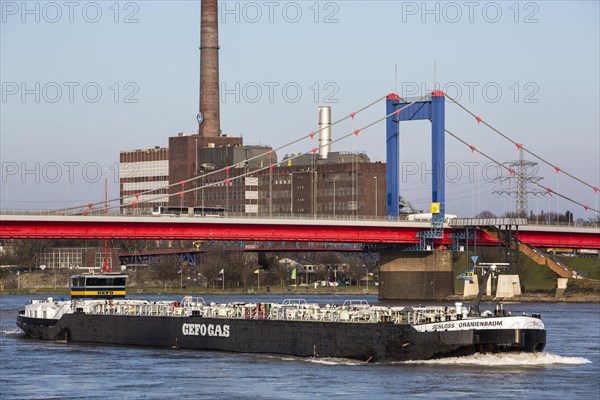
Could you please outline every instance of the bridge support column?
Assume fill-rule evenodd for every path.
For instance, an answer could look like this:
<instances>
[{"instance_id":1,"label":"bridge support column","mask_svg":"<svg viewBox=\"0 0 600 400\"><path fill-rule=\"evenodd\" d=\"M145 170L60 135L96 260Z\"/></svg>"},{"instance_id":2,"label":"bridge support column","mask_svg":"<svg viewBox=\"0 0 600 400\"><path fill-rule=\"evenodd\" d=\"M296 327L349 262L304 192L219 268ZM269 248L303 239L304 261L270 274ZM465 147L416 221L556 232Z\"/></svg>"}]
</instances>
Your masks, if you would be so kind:
<instances>
[{"instance_id":1,"label":"bridge support column","mask_svg":"<svg viewBox=\"0 0 600 400\"><path fill-rule=\"evenodd\" d=\"M420 252L410 252L395 250L382 250L380 254L379 287L379 298L389 300L437 300L452 295L454 283L453 268L453 259L451 251Z\"/></svg>"},{"instance_id":2,"label":"bridge support column","mask_svg":"<svg viewBox=\"0 0 600 400\"><path fill-rule=\"evenodd\" d=\"M443 223L445 212L445 97L442 91L433 91L431 99L432 142L432 202L440 202L439 212L437 216Z\"/></svg>"},{"instance_id":3,"label":"bridge support column","mask_svg":"<svg viewBox=\"0 0 600 400\"><path fill-rule=\"evenodd\" d=\"M399 119L395 116L386 119L386 160L387 164L386 173L386 213L388 216L397 217L399 213L399 184L400 180L399 175L400 168L399 161ZM389 94L386 99L386 115L393 113L397 109L399 102L399 97L394 94Z\"/></svg>"},{"instance_id":4,"label":"bridge support column","mask_svg":"<svg viewBox=\"0 0 600 400\"><path fill-rule=\"evenodd\" d=\"M397 94L391 93L386 98L386 115L390 116L386 121L387 200L387 216L398 217L399 213L399 181L400 170L399 153L399 125L400 121L421 120L431 120L432 126L432 202L440 203L439 213L433 218L444 221L445 204L445 94L439 90L434 90L428 100L420 100L413 102L400 98Z\"/></svg>"}]
</instances>

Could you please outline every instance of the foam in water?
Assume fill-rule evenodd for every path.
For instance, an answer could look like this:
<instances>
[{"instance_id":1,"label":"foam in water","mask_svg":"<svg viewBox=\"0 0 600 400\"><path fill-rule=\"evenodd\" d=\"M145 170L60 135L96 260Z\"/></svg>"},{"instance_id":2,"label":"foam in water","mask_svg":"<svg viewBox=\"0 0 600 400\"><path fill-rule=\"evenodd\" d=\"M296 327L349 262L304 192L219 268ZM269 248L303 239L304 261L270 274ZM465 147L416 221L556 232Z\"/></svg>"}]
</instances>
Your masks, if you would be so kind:
<instances>
[{"instance_id":1,"label":"foam in water","mask_svg":"<svg viewBox=\"0 0 600 400\"><path fill-rule=\"evenodd\" d=\"M280 360L284 361L303 362L318 364L327 365L362 365L366 363L362 361L344 358L330 357L306 357L284 356L278 356L274 355L270 356L267 355L266 357Z\"/></svg>"},{"instance_id":2,"label":"foam in water","mask_svg":"<svg viewBox=\"0 0 600 400\"><path fill-rule=\"evenodd\" d=\"M588 359L580 357L569 357L546 353L521 353L513 352L496 354L490 353L484 354L478 353L470 356L456 357L452 357L430 360L413 360L401 362L390 362L390 364L412 364L416 365L420 364L431 365L484 366L493 367L516 366L533 367L559 365L578 365L592 363ZM343 358L329 357L318 358L310 357L276 356L267 356L268 357L279 359L283 361L298 361L326 365L349 365L353 366L368 364L363 361Z\"/></svg>"},{"instance_id":3,"label":"foam in water","mask_svg":"<svg viewBox=\"0 0 600 400\"><path fill-rule=\"evenodd\" d=\"M13 329L15 330L9 329L5 330L0 330L0 334L5 335L11 335L18 334L22 333L22 331L18 329Z\"/></svg>"},{"instance_id":4,"label":"foam in water","mask_svg":"<svg viewBox=\"0 0 600 400\"><path fill-rule=\"evenodd\" d=\"M330 357L325 357L323 358L307 358L307 361L312 363L326 365L361 365L366 363L358 360Z\"/></svg>"},{"instance_id":5,"label":"foam in water","mask_svg":"<svg viewBox=\"0 0 600 400\"><path fill-rule=\"evenodd\" d=\"M588 359L580 357L568 357L546 353L518 353L482 354L478 353L470 356L458 357L453 357L431 360L416 360L403 362L403 364L422 364L445 365L461 365L484 366L540 366L563 365L575 365L592 363Z\"/></svg>"}]
</instances>

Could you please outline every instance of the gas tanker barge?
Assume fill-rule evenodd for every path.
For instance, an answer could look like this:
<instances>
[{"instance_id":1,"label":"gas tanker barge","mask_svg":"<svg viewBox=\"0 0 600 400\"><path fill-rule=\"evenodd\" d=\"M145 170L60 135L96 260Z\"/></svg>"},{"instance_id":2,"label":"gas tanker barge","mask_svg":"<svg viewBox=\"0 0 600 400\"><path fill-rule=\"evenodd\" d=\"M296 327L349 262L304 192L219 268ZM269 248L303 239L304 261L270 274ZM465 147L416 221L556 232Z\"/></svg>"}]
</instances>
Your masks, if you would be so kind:
<instances>
[{"instance_id":1,"label":"gas tanker barge","mask_svg":"<svg viewBox=\"0 0 600 400\"><path fill-rule=\"evenodd\" d=\"M397 361L427 359L474 354L478 352L505 352L509 351L540 352L545 348L546 331L539 314L512 316L499 303L494 310L479 311L480 294L472 307L465 307L460 303L450 306L370 306L365 300L347 301L342 305L321 305L309 303L299 299L287 300L280 303L251 303L235 302L224 304L206 303L200 298L184 297L182 301L156 301L125 299L125 274L73 275L71 289L71 299L58 301L54 299L34 300L18 313L17 324L28 336L38 339L74 342L163 347L254 353L265 353L309 357L338 357L369 361Z\"/></svg>"}]
</instances>

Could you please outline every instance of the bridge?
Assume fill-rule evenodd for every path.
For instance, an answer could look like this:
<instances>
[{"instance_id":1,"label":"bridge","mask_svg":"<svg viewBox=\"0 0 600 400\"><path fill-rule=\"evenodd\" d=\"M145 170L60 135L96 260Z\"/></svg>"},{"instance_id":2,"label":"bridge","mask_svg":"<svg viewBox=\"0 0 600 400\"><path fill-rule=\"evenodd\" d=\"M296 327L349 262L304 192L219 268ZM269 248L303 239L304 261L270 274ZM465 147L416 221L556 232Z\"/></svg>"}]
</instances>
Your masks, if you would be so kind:
<instances>
[{"instance_id":1,"label":"bridge","mask_svg":"<svg viewBox=\"0 0 600 400\"><path fill-rule=\"evenodd\" d=\"M436 90L432 94L409 101L393 93L354 111L323 128L300 136L266 153L244 158L242 162L192 176L185 180L127 196L55 210L51 215L0 215L0 238L129 239L155 239L356 243L379 246L381 258L379 291L382 298L430 299L453 292L453 264L450 252L433 250L461 250L471 241L479 246L504 246L507 252L516 248L536 259L536 247L562 247L600 250L599 188L544 158L444 93ZM139 200L150 194L155 201L176 197L183 204L184 194L215 186L228 187L231 183L262 172L268 173L283 165L269 161L243 173L234 173L262 157L269 157L273 151L280 151L305 140L314 141L316 134L344 121L354 120L362 112L385 98L386 115L365 124L326 144L312 144L307 151L293 154L287 161L308 155L314 156L325 146L351 138L362 138L368 129L385 121L387 150L386 201L386 219L319 219L316 214L311 218L261 218L257 217L233 218L227 209L224 218L213 218L128 215L122 211L135 211ZM502 171L517 179L520 192L516 192L516 216L525 217L527 213L527 184L552 199L560 200L585 211L590 218L589 226L531 225L523 218L487 225L478 223L452 227L445 215L447 205L445 182L445 137L450 137L465 145L465 150L494 164ZM403 221L399 215L399 136L400 122L430 119L432 126L431 222ZM445 106L447 101L465 111L476 129L487 129L513 145L522 160L525 153L550 167L557 178L555 187L543 185L519 166L495 159L494 155L476 147L445 127ZM560 193L558 186L558 175L574 181L582 188L572 194ZM557 264L552 267L559 276L572 277L572 271ZM595 205L581 198L584 190L593 195ZM539 263L549 266L548 261L539 255ZM224 175L225 179L216 178L218 173ZM119 212L111 216L111 210Z\"/></svg>"},{"instance_id":2,"label":"bridge","mask_svg":"<svg viewBox=\"0 0 600 400\"><path fill-rule=\"evenodd\" d=\"M4 215L0 217L0 238L67 239L148 239L203 240L276 241L382 244L419 244L419 233L428 231L431 226L428 222L373 220L341 220L317 219L223 218L110 216L37 215ZM523 243L538 247L560 247L600 249L600 227L587 227L528 225L518 227L518 238ZM476 240L479 246L497 246L499 239L484 229L477 229ZM465 230L445 224L439 245L450 246L453 242L453 235Z\"/></svg>"},{"instance_id":3,"label":"bridge","mask_svg":"<svg viewBox=\"0 0 600 400\"><path fill-rule=\"evenodd\" d=\"M368 243L389 243L412 244L416 251L451 245L460 229L447 225L444 169L445 161L445 134L468 146L468 151L479 154L510 174L523 180L520 185L536 186L546 195L562 199L595 215L600 215L600 211L582 201L559 192L557 188L545 187L518 168L511 167L470 144L445 127L445 105L447 101L455 104L472 118L478 127L484 126L514 145L520 154L525 152L553 168L557 176L561 174L577 182L598 197L600 189L552 163L498 129L445 93L438 90L419 99L409 100L390 94L355 111L330 124L332 126L356 116L385 98L386 115L344 135L332 142L360 136L369 128L380 122L386 122L387 164L387 220L361 220L316 219L316 215L309 219L220 218L216 219L134 217L109 215L109 210L135 209L139 197L181 185L181 191L164 195L168 198L217 185L227 186L233 181L263 171L271 171L280 165L269 164L237 176L228 176L223 180L205 184L204 178L219 171L207 172L181 182L135 194L135 199L122 197L58 210L52 215L1 215L0 238L63 238L152 239L232 240ZM399 162L399 133L400 121L431 120L432 128L432 206L431 223L406 222L399 220L398 210L399 188L398 166ZM543 226L520 226L519 239L522 243L543 247L600 248L599 230L597 222L595 227ZM497 236L479 228L475 237L479 245L494 245L498 243ZM300 137L274 150L278 151L307 139L311 140L325 127ZM303 153L296 153L290 160L305 154L314 154L329 144L320 144ZM221 170L225 172L266 155L259 154L236 165L227 166ZM517 193L517 207L522 199L527 193ZM517 215L524 216L525 210L517 210ZM185 184L193 187L184 191Z\"/></svg>"}]
</instances>

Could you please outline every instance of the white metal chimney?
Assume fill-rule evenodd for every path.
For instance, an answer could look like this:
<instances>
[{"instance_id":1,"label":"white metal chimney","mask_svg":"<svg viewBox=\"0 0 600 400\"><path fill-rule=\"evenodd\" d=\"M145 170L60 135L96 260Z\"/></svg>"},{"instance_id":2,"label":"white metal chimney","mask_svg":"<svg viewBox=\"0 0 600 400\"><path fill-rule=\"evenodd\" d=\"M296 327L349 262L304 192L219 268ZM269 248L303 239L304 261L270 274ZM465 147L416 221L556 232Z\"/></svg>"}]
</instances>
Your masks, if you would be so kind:
<instances>
[{"instance_id":1,"label":"white metal chimney","mask_svg":"<svg viewBox=\"0 0 600 400\"><path fill-rule=\"evenodd\" d=\"M331 133L332 115L332 111L330 106L319 106L319 127L320 131L319 136L319 159L327 159L328 154L331 150L331 140L332 142Z\"/></svg>"}]
</instances>

